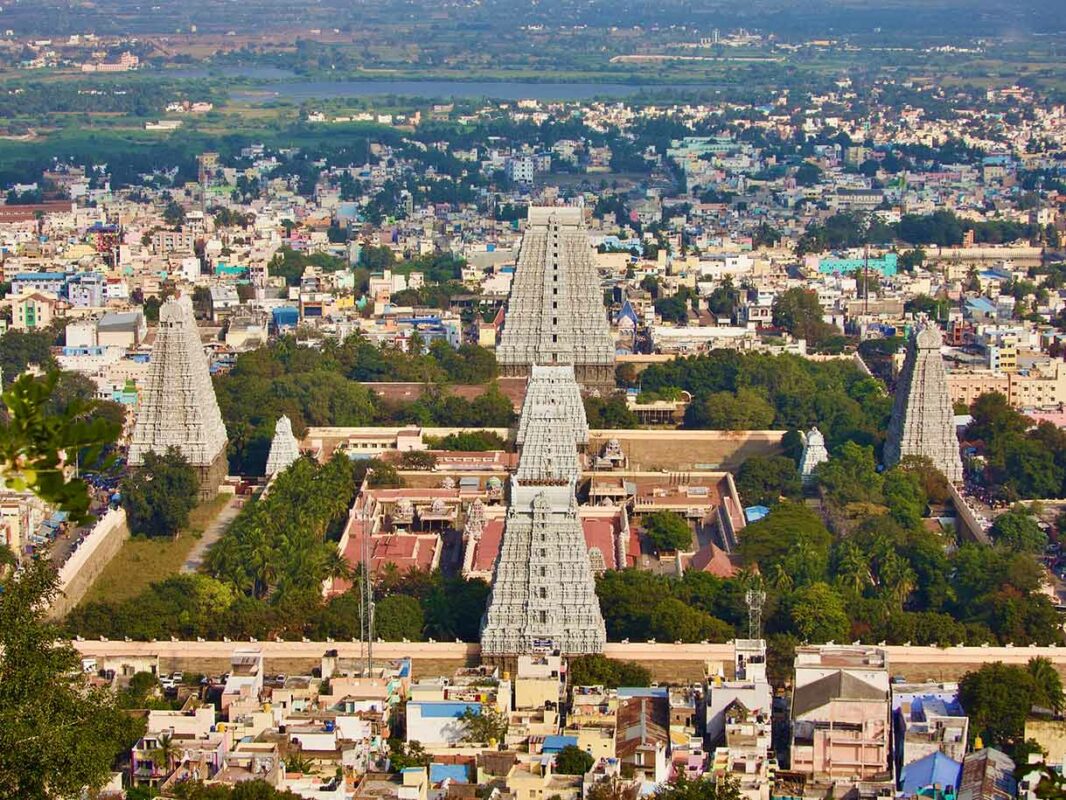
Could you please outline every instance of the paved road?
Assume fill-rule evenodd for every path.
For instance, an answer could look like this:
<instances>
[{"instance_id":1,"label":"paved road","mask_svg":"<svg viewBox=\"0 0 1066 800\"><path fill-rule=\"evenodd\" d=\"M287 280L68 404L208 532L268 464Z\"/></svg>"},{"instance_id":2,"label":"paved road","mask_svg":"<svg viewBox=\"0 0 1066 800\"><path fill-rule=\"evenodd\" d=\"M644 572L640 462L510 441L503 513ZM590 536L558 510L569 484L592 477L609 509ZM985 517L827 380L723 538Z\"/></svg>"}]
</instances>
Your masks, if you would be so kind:
<instances>
[{"instance_id":1,"label":"paved road","mask_svg":"<svg viewBox=\"0 0 1066 800\"><path fill-rule=\"evenodd\" d=\"M198 572L209 547L219 539L239 512L242 504L241 498L234 496L222 509L190 551L180 571L185 574Z\"/></svg>"}]
</instances>

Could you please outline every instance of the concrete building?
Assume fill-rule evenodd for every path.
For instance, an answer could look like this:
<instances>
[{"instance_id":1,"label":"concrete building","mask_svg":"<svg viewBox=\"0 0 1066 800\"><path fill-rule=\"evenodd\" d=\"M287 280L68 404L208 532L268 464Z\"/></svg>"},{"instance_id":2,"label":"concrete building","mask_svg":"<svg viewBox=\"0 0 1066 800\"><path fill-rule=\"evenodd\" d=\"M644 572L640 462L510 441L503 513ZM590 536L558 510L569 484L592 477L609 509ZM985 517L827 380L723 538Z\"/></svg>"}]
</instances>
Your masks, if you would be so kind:
<instances>
[{"instance_id":1,"label":"concrete building","mask_svg":"<svg viewBox=\"0 0 1066 800\"><path fill-rule=\"evenodd\" d=\"M894 684L891 688L894 735L894 749L897 773L901 775L906 767L934 753L941 753L960 766L966 753L968 737L968 720L958 700L958 684L923 684ZM944 767L939 763L933 766Z\"/></svg>"},{"instance_id":2,"label":"concrete building","mask_svg":"<svg viewBox=\"0 0 1066 800\"><path fill-rule=\"evenodd\" d=\"M791 770L814 779L838 783L885 781L891 786L888 664L885 651L873 647L825 645L797 648L792 706Z\"/></svg>"}]
</instances>

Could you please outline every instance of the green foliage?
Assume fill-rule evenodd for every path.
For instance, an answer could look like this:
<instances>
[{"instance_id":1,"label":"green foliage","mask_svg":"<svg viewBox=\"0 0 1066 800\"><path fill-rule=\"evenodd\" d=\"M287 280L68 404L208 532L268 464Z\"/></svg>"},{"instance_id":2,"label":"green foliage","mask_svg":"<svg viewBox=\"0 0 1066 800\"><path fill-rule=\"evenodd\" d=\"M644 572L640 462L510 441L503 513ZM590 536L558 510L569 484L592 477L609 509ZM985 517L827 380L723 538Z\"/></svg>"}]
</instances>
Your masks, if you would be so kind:
<instances>
[{"instance_id":1,"label":"green foliage","mask_svg":"<svg viewBox=\"0 0 1066 800\"><path fill-rule=\"evenodd\" d=\"M966 431L967 440L982 442L986 462L983 479L992 494L1002 501L1012 502L1019 499L1054 498L1066 496L1066 433L1047 421L1033 426L1033 421L1010 407L1005 398L997 392L980 396L972 406L973 421Z\"/></svg>"},{"instance_id":2,"label":"green foliage","mask_svg":"<svg viewBox=\"0 0 1066 800\"><path fill-rule=\"evenodd\" d=\"M1038 688L1032 672L1041 673L1045 671L1041 665L1026 667L995 662L983 666L978 670L966 673L960 682L959 698L970 719L970 740L980 736L986 747L997 747L1009 753L1024 741L1024 724L1031 708L1037 700L1044 697L1042 689Z\"/></svg>"},{"instance_id":3,"label":"green foliage","mask_svg":"<svg viewBox=\"0 0 1066 800\"><path fill-rule=\"evenodd\" d=\"M55 571L47 560L33 561L25 570L0 580L0 776L0 796L15 798L57 798L79 796L85 787L100 788L110 776L112 762L120 752L129 748L143 732L143 726L117 708L113 696L105 689L87 687L81 668L79 655L56 627L45 620L47 605L59 590Z\"/></svg>"},{"instance_id":4,"label":"green foliage","mask_svg":"<svg viewBox=\"0 0 1066 800\"><path fill-rule=\"evenodd\" d=\"M302 276L307 267L311 266L327 272L335 272L349 269L347 262L340 258L323 253L317 253L309 254L296 251L284 245L278 251L267 265L269 275L273 276L284 277L288 286L298 286Z\"/></svg>"},{"instance_id":5,"label":"green foliage","mask_svg":"<svg viewBox=\"0 0 1066 800\"><path fill-rule=\"evenodd\" d=\"M736 476L736 487L742 501L746 506L757 505L773 506L783 498L793 500L798 499L802 493L802 483L796 463L793 459L783 456L752 456L743 463Z\"/></svg>"},{"instance_id":6,"label":"green foliage","mask_svg":"<svg viewBox=\"0 0 1066 800\"><path fill-rule=\"evenodd\" d=\"M199 782L187 781L178 783L172 791L175 800L298 800L301 796L290 791L277 789L266 782L258 779L240 782L234 785L218 784L207 785Z\"/></svg>"},{"instance_id":7,"label":"green foliage","mask_svg":"<svg viewBox=\"0 0 1066 800\"><path fill-rule=\"evenodd\" d=\"M68 512L75 523L88 521L90 500L85 482L80 478L67 479L64 469L66 458L78 451L87 465L101 463L104 449L115 441L120 429L109 419L92 415L93 405L73 398L61 409L50 408L60 375L52 372L42 378L25 373L12 382L0 397L6 409L6 424L0 425L0 478L7 486L16 490L28 489L44 500Z\"/></svg>"},{"instance_id":8,"label":"green foliage","mask_svg":"<svg viewBox=\"0 0 1066 800\"><path fill-rule=\"evenodd\" d=\"M804 339L812 346L816 346L834 332L833 327L824 322L823 311L816 292L796 287L779 294L774 300L772 308L772 317L774 325L787 331L797 338Z\"/></svg>"},{"instance_id":9,"label":"green foliage","mask_svg":"<svg viewBox=\"0 0 1066 800\"><path fill-rule=\"evenodd\" d=\"M724 430L764 430L772 427L775 416L775 408L758 392L748 388L739 388L735 394L727 391L712 393L689 405L685 415L685 426L690 428Z\"/></svg>"},{"instance_id":10,"label":"green foliage","mask_svg":"<svg viewBox=\"0 0 1066 800\"><path fill-rule=\"evenodd\" d=\"M417 599L403 595L390 595L377 602L375 607L376 635L387 641L400 641L404 639L418 641L423 638L424 617L422 608Z\"/></svg>"},{"instance_id":11,"label":"green foliage","mask_svg":"<svg viewBox=\"0 0 1066 800\"><path fill-rule=\"evenodd\" d=\"M3 380L3 386L8 386L31 365L36 365L47 371L55 369L55 361L51 354L51 348L56 342L57 333L53 328L46 329L24 331L12 329L0 336L0 374Z\"/></svg>"},{"instance_id":12,"label":"green foliage","mask_svg":"<svg viewBox=\"0 0 1066 800\"><path fill-rule=\"evenodd\" d=\"M493 431L464 431L460 433L450 434L438 440L426 437L426 446L436 449L452 451L482 452L507 449L507 442Z\"/></svg>"},{"instance_id":13,"label":"green foliage","mask_svg":"<svg viewBox=\"0 0 1066 800\"><path fill-rule=\"evenodd\" d=\"M832 503L842 506L852 503L880 503L883 499L883 480L878 471L872 447L859 445L852 442L846 442L828 461L821 464L815 470L817 480Z\"/></svg>"},{"instance_id":14,"label":"green foliage","mask_svg":"<svg viewBox=\"0 0 1066 800\"><path fill-rule=\"evenodd\" d=\"M853 363L841 360L818 362L790 355L777 356L721 350L714 350L710 354L676 359L649 367L640 376L643 391L654 392L670 388L682 389L694 395L684 425L693 428L710 428L710 412L721 418L723 413L708 408L708 397L714 393L725 392L735 396L741 388L756 391L773 409L772 422L765 427L789 430L808 430L816 424L826 437L827 444L832 450L848 440L863 444L876 444L882 440L891 411L891 400L878 383L859 371ZM738 404L723 396L730 415L729 421L735 424L749 413ZM762 403L756 403L758 418L748 422L767 423Z\"/></svg>"},{"instance_id":15,"label":"green foliage","mask_svg":"<svg viewBox=\"0 0 1066 800\"><path fill-rule=\"evenodd\" d=\"M389 739L389 757L391 772L399 772L410 767L428 767L430 763L430 757L425 751L421 743L415 740L406 745L401 739Z\"/></svg>"},{"instance_id":16,"label":"green foliage","mask_svg":"<svg viewBox=\"0 0 1066 800\"><path fill-rule=\"evenodd\" d=\"M782 579L794 587L824 580L827 568L831 536L819 516L803 504L785 502L776 505L766 517L746 527L740 539L739 552L745 563L757 565L761 574L773 582Z\"/></svg>"},{"instance_id":17,"label":"green foliage","mask_svg":"<svg viewBox=\"0 0 1066 800\"><path fill-rule=\"evenodd\" d=\"M572 775L583 775L591 769L595 762L593 756L575 745L567 745L555 756L554 765L554 772L559 774Z\"/></svg>"},{"instance_id":18,"label":"green foliage","mask_svg":"<svg viewBox=\"0 0 1066 800\"><path fill-rule=\"evenodd\" d=\"M1013 551L1026 552L1037 554L1042 553L1047 543L1047 536L1041 529L1036 521L1027 510L1021 507L1017 507L997 517L991 528L990 532L996 543L1001 544Z\"/></svg>"},{"instance_id":19,"label":"green foliage","mask_svg":"<svg viewBox=\"0 0 1066 800\"><path fill-rule=\"evenodd\" d=\"M651 682L651 675L648 669L633 662L613 660L598 654L580 656L570 659L568 666L570 686L586 686L601 685L608 688L649 686Z\"/></svg>"},{"instance_id":20,"label":"green foliage","mask_svg":"<svg viewBox=\"0 0 1066 800\"><path fill-rule=\"evenodd\" d=\"M724 640L733 636L733 627L746 613L743 609L742 586L736 581L724 581L710 574L689 571L679 580L634 569L609 571L597 577L597 591L609 638L613 641L624 639L698 642L705 639ZM678 619L669 619L677 614Z\"/></svg>"},{"instance_id":21,"label":"green foliage","mask_svg":"<svg viewBox=\"0 0 1066 800\"><path fill-rule=\"evenodd\" d=\"M736 780L728 776L721 777L716 780L710 776L704 775L697 778L688 778L684 772L680 772L673 780L658 787L652 796L657 800L741 800L741 796Z\"/></svg>"},{"instance_id":22,"label":"green foliage","mask_svg":"<svg viewBox=\"0 0 1066 800\"><path fill-rule=\"evenodd\" d=\"M639 421L635 413L629 409L623 396L619 394L614 394L604 397L587 395L583 399L588 424L591 429L631 429L639 427Z\"/></svg>"},{"instance_id":23,"label":"green foliage","mask_svg":"<svg viewBox=\"0 0 1066 800\"><path fill-rule=\"evenodd\" d=\"M135 533L151 536L173 536L188 523L190 513L197 503L198 481L196 472L177 448L171 447L162 455L152 452L146 453L143 466L131 473L121 484L122 503L127 513L131 530Z\"/></svg>"},{"instance_id":24,"label":"green foliage","mask_svg":"<svg viewBox=\"0 0 1066 800\"><path fill-rule=\"evenodd\" d=\"M850 623L843 599L829 584L818 582L804 587L797 591L791 602L790 616L797 635L803 640L816 643L847 641L850 630Z\"/></svg>"},{"instance_id":25,"label":"green foliage","mask_svg":"<svg viewBox=\"0 0 1066 800\"><path fill-rule=\"evenodd\" d=\"M327 533L346 519L356 489L353 462L339 453L329 462L321 466L308 459L300 459L277 477L268 496L245 506L222 538L209 551L206 561L209 573L232 587L236 592L258 598L272 597L274 601L319 591L324 579L343 575L345 567L338 556L335 544L326 540Z\"/></svg>"},{"instance_id":26,"label":"green foliage","mask_svg":"<svg viewBox=\"0 0 1066 800\"><path fill-rule=\"evenodd\" d=\"M666 511L658 511L647 515L642 519L646 539L656 552L688 551L692 546L693 536L692 529L684 518L674 512Z\"/></svg>"},{"instance_id":27,"label":"green foliage","mask_svg":"<svg viewBox=\"0 0 1066 800\"><path fill-rule=\"evenodd\" d=\"M467 707L459 719L464 725L465 729L462 738L464 742L483 744L503 741L509 726L508 713L496 709L486 704L481 704L479 708Z\"/></svg>"}]
</instances>

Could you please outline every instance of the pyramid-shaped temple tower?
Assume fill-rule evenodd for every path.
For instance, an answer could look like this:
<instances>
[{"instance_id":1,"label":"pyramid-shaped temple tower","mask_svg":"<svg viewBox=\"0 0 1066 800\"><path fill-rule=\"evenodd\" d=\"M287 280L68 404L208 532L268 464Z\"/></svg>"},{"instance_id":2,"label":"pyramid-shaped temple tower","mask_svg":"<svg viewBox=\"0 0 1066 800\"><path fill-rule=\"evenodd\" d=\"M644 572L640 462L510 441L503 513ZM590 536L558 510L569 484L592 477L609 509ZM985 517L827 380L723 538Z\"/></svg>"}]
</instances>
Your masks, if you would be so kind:
<instances>
[{"instance_id":1,"label":"pyramid-shaped temple tower","mask_svg":"<svg viewBox=\"0 0 1066 800\"><path fill-rule=\"evenodd\" d=\"M497 356L503 375L528 376L533 364L573 366L577 381L588 387L614 387L615 346L604 307L600 279L591 250L581 207L530 207L528 215L528 226L522 239Z\"/></svg>"},{"instance_id":2,"label":"pyramid-shaped temple tower","mask_svg":"<svg viewBox=\"0 0 1066 800\"><path fill-rule=\"evenodd\" d=\"M495 570L491 595L482 626L482 656L509 657L556 650L565 655L601 653L607 640L575 494L579 472L578 448L588 443L587 423L573 367L533 366L523 406L517 440L520 450L519 467L511 482L511 501Z\"/></svg>"},{"instance_id":3,"label":"pyramid-shaped temple tower","mask_svg":"<svg viewBox=\"0 0 1066 800\"><path fill-rule=\"evenodd\" d=\"M802 481L806 484L811 482L814 477L814 471L818 465L829 460L829 457L823 434L815 426L810 431L803 435L803 448L800 463L800 472Z\"/></svg>"},{"instance_id":4,"label":"pyramid-shaped temple tower","mask_svg":"<svg viewBox=\"0 0 1066 800\"><path fill-rule=\"evenodd\" d=\"M161 305L157 336L153 347L148 377L141 391L128 459L131 467L143 466L145 454L153 451L162 455L170 446L177 447L198 473L201 498L213 497L226 473L227 435L211 381L208 364L199 335L190 297L170 298Z\"/></svg>"},{"instance_id":5,"label":"pyramid-shaped temple tower","mask_svg":"<svg viewBox=\"0 0 1066 800\"><path fill-rule=\"evenodd\" d=\"M925 456L951 481L957 483L963 481L963 469L960 454L960 446L955 427L953 406L948 389L946 372L941 354L942 336L934 326L927 326L918 331L911 339L896 390L892 415L889 425L883 459L887 466L893 466L908 456Z\"/></svg>"},{"instance_id":6,"label":"pyramid-shaped temple tower","mask_svg":"<svg viewBox=\"0 0 1066 800\"><path fill-rule=\"evenodd\" d=\"M298 443L293 433L291 421L284 415L277 420L274 435L266 464L265 475L269 478L286 469L299 458L300 454Z\"/></svg>"}]
</instances>

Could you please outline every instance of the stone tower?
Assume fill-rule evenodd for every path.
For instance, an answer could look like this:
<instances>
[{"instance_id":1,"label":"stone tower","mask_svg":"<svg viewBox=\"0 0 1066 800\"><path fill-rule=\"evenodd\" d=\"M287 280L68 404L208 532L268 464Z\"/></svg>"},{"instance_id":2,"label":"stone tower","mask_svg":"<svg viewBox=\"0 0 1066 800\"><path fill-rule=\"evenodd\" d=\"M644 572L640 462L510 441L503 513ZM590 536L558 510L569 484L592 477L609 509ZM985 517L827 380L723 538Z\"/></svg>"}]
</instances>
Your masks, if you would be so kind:
<instances>
[{"instance_id":1,"label":"stone tower","mask_svg":"<svg viewBox=\"0 0 1066 800\"><path fill-rule=\"evenodd\" d=\"M587 387L614 388L615 345L604 308L599 276L590 247L580 207L530 207L527 228L522 240L497 356L503 375L528 376L533 365L572 365L578 382Z\"/></svg>"},{"instance_id":2,"label":"stone tower","mask_svg":"<svg viewBox=\"0 0 1066 800\"><path fill-rule=\"evenodd\" d=\"M266 464L265 475L269 478L284 470L300 457L300 453L298 443L293 433L291 422L287 416L283 415L277 421L274 435Z\"/></svg>"},{"instance_id":3,"label":"stone tower","mask_svg":"<svg viewBox=\"0 0 1066 800\"><path fill-rule=\"evenodd\" d=\"M162 454L171 446L177 447L198 473L201 499L208 499L214 495L226 473L227 434L220 413L189 296L182 296L166 300L160 308L160 319L147 379L141 391L128 459L130 467L142 466L147 453L152 451Z\"/></svg>"},{"instance_id":4,"label":"stone tower","mask_svg":"<svg viewBox=\"0 0 1066 800\"><path fill-rule=\"evenodd\" d=\"M804 444L800 464L800 472L802 481L806 484L812 480L815 468L820 464L828 461L829 457L823 434L815 426L804 435Z\"/></svg>"},{"instance_id":5,"label":"stone tower","mask_svg":"<svg viewBox=\"0 0 1066 800\"><path fill-rule=\"evenodd\" d=\"M904 365L897 385L884 453L885 464L891 468L906 456L925 456L952 482L957 483L963 481L963 471L952 403L947 386L947 375L940 352L943 337L935 327L927 326L918 331L909 343Z\"/></svg>"},{"instance_id":6,"label":"stone tower","mask_svg":"<svg viewBox=\"0 0 1066 800\"><path fill-rule=\"evenodd\" d=\"M588 443L588 429L573 368L533 366L523 407L517 441L520 448L519 469L512 479L510 505L495 570L491 595L482 626L481 645L484 656L508 657L557 650L566 655L601 653L607 640L574 491L579 473L578 447Z\"/></svg>"}]
</instances>

